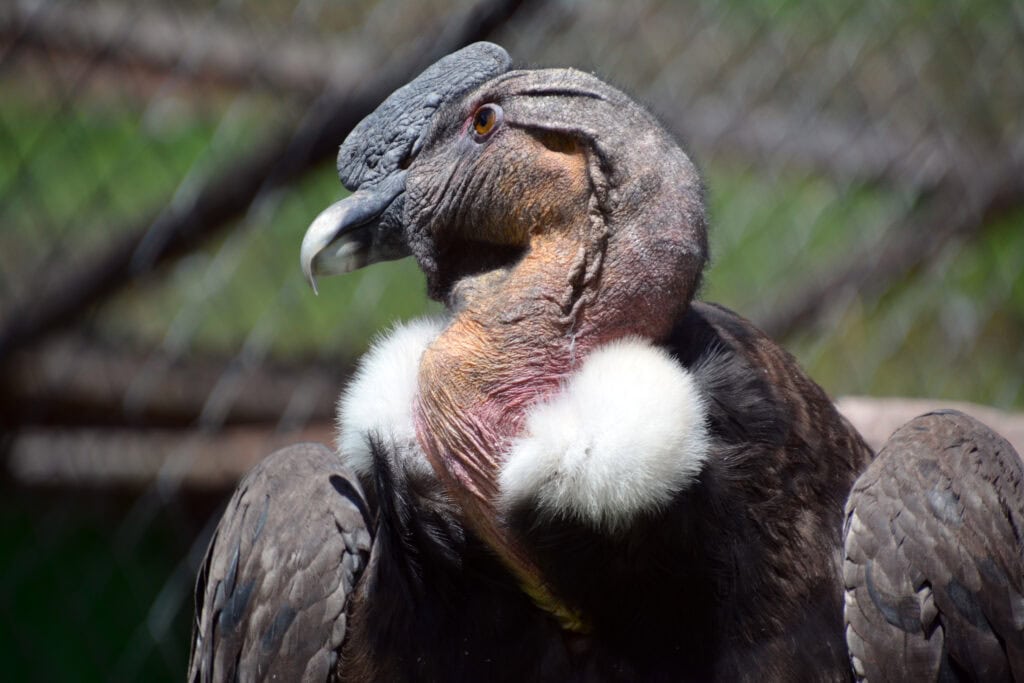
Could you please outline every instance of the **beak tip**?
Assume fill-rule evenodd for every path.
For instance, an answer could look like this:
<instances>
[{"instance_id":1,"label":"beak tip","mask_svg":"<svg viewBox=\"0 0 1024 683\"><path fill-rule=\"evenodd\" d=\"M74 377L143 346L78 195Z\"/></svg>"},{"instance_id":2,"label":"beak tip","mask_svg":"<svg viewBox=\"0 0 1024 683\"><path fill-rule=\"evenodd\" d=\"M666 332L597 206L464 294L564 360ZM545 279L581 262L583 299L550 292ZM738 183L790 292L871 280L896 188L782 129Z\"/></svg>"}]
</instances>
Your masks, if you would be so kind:
<instances>
[{"instance_id":1,"label":"beak tip","mask_svg":"<svg viewBox=\"0 0 1024 683\"><path fill-rule=\"evenodd\" d=\"M313 271L312 264L312 260L307 261L304 257L302 260L302 270L306 280L315 295L319 294L315 273Z\"/></svg>"},{"instance_id":2,"label":"beak tip","mask_svg":"<svg viewBox=\"0 0 1024 683\"><path fill-rule=\"evenodd\" d=\"M324 228L326 227L321 220L321 216L318 216L305 235L300 248L300 265L306 280L314 293L318 295L318 289L314 267L314 262L325 245L327 241Z\"/></svg>"}]
</instances>

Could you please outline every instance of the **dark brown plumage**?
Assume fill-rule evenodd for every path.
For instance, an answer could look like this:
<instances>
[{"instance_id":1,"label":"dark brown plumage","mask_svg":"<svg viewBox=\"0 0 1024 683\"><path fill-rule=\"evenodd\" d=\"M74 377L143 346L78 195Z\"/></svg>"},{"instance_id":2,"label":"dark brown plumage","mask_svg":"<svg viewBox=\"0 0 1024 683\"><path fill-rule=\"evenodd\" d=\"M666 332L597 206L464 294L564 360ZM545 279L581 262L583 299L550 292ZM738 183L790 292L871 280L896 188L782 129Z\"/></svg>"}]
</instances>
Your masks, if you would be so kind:
<instances>
[{"instance_id":1,"label":"dark brown plumage","mask_svg":"<svg viewBox=\"0 0 1024 683\"><path fill-rule=\"evenodd\" d=\"M849 680L852 676L843 619L843 508L854 482L872 459L864 442L794 359L743 318L720 307L693 301L708 254L702 187L691 161L647 111L597 78L571 70L510 71L508 55L498 46L479 43L446 58L394 94L347 139L338 157L342 179L355 194L321 213L303 240L302 263L309 278L412 253L427 276L430 293L445 302L449 318L401 327L373 346L340 403L340 454L306 448L273 457L243 482L214 539L198 587L193 679L262 678L279 669L291 677L325 675L352 681L508 681ZM879 632L857 626L909 614L905 598L866 588L868 549L891 583L903 580L877 532L906 500L945 501L927 482L895 474L884 484L869 486L874 471L887 475L891 455L867 470L850 504L864 524L849 525L847 579L859 612L849 614L859 666L906 667L878 648ZM974 631L949 623L946 648L997 665L997 645L1018 651L1001 624L987 641L975 605L986 605L1020 557L1020 537L980 515L987 539L936 534L938 559L987 543L1018 544L996 563L963 578L950 599L973 619ZM932 453L945 447L941 425L918 438L897 436L892 447ZM977 472L979 501L1009 489ZM1010 608L991 617L1019 624L1019 571ZM975 429L963 440L988 453L996 437ZM910 559L930 561L924 549Z\"/></svg>"},{"instance_id":2,"label":"dark brown plumage","mask_svg":"<svg viewBox=\"0 0 1024 683\"><path fill-rule=\"evenodd\" d=\"M323 681L336 666L338 652L346 634L346 612L355 583L366 565L372 543L368 514L358 482L331 451L317 444L299 444L276 452L250 471L239 485L212 540L196 584L197 618L188 680L195 682L244 680Z\"/></svg>"},{"instance_id":3,"label":"dark brown plumage","mask_svg":"<svg viewBox=\"0 0 1024 683\"><path fill-rule=\"evenodd\" d=\"M847 505L844 575L846 598L847 637L857 677L875 681L970 680L987 682L1024 680L1024 474L1020 457L1006 441L969 416L952 410L920 416L899 429L856 483Z\"/></svg>"}]
</instances>

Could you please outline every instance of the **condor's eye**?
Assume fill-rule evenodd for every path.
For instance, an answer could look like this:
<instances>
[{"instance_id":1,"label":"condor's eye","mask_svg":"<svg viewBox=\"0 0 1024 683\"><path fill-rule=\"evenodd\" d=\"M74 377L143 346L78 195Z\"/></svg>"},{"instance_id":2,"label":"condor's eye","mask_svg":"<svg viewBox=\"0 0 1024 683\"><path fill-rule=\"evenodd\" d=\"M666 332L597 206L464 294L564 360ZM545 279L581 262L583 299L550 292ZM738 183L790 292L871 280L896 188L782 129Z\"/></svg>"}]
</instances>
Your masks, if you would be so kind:
<instances>
[{"instance_id":1,"label":"condor's eye","mask_svg":"<svg viewBox=\"0 0 1024 683\"><path fill-rule=\"evenodd\" d=\"M474 114L472 122L473 130L479 138L486 137L491 133L499 126L503 119L503 111L497 104L485 104L478 109Z\"/></svg>"}]
</instances>

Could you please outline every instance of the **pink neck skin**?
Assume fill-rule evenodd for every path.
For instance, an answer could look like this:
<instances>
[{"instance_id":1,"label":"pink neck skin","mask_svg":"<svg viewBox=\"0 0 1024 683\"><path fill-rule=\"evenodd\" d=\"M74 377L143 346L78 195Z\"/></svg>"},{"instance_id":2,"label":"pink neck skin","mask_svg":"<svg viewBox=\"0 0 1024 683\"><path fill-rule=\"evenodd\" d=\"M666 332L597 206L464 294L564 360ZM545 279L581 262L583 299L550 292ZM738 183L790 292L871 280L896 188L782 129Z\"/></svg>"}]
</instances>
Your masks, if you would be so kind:
<instances>
[{"instance_id":1,"label":"pink neck skin","mask_svg":"<svg viewBox=\"0 0 1024 683\"><path fill-rule=\"evenodd\" d=\"M419 375L420 393L415 412L418 438L434 468L456 496L472 520L493 527L498 524L494 506L498 495L497 477L511 441L520 434L527 409L552 395L595 347L629 334L659 341L668 335L673 322L688 304L693 287L691 271L676 260L652 258L651 249L639 243L635 234L623 239L601 239L584 247L564 233L535 236L528 254L510 270L492 272L461 282L455 296L460 306L451 324L423 354Z\"/></svg>"}]
</instances>

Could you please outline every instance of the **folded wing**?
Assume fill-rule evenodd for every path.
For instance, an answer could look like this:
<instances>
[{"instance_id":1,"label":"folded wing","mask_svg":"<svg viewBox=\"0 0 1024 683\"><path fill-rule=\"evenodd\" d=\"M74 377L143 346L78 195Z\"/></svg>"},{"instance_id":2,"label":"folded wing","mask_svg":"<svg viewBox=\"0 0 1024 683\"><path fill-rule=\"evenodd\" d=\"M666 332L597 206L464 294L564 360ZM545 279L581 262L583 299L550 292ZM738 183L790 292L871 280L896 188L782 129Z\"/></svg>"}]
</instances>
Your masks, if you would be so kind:
<instances>
[{"instance_id":1,"label":"folded wing","mask_svg":"<svg viewBox=\"0 0 1024 683\"><path fill-rule=\"evenodd\" d=\"M1024 474L1020 457L1005 440L973 418L952 410L920 416L897 431L856 483L847 505L844 572L846 635L857 678L880 681L941 680L1024 681Z\"/></svg>"},{"instance_id":2,"label":"folded wing","mask_svg":"<svg viewBox=\"0 0 1024 683\"><path fill-rule=\"evenodd\" d=\"M244 477L228 506L210 544L196 586L196 616L189 673L189 681L261 680L324 681L336 670L338 652L345 637L349 599L367 561L372 543L367 507L358 481L333 453L318 444L301 444L277 451Z\"/></svg>"}]
</instances>

